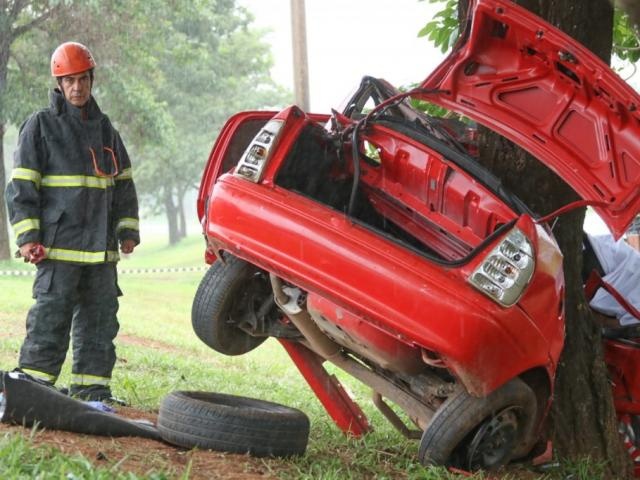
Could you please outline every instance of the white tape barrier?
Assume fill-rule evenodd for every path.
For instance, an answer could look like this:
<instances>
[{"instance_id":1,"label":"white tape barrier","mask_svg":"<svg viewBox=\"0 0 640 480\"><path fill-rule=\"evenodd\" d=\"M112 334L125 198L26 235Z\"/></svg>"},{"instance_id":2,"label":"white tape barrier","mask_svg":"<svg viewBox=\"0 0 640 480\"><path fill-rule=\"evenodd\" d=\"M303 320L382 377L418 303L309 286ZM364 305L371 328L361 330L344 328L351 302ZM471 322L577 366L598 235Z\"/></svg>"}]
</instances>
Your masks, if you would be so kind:
<instances>
[{"instance_id":1,"label":"white tape barrier","mask_svg":"<svg viewBox=\"0 0 640 480\"><path fill-rule=\"evenodd\" d=\"M207 266L189 267L177 267L155 268L122 269L118 269L118 275L127 274L170 273L195 272L205 271L209 268L208 264ZM36 270L0 270L0 276L35 276Z\"/></svg>"}]
</instances>

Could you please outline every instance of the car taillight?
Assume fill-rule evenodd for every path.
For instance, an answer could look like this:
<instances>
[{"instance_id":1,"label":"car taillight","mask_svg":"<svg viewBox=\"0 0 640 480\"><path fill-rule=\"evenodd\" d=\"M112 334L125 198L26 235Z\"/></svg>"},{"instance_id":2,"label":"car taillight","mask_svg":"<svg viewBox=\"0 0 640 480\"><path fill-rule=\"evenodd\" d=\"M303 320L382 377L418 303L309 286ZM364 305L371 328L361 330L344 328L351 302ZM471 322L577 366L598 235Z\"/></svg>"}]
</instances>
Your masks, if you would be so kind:
<instances>
[{"instance_id":1,"label":"car taillight","mask_svg":"<svg viewBox=\"0 0 640 480\"><path fill-rule=\"evenodd\" d=\"M518 228L513 228L487 256L474 271L469 278L469 282L476 288L503 306L510 306L517 302L531 278L535 267L535 260L533 256L533 248L531 242Z\"/></svg>"},{"instance_id":2,"label":"car taillight","mask_svg":"<svg viewBox=\"0 0 640 480\"><path fill-rule=\"evenodd\" d=\"M259 182L263 171L268 162L269 157L277 142L278 136L284 122L280 120L270 120L256 135L243 154L235 170L235 174L243 177L253 182Z\"/></svg>"}]
</instances>

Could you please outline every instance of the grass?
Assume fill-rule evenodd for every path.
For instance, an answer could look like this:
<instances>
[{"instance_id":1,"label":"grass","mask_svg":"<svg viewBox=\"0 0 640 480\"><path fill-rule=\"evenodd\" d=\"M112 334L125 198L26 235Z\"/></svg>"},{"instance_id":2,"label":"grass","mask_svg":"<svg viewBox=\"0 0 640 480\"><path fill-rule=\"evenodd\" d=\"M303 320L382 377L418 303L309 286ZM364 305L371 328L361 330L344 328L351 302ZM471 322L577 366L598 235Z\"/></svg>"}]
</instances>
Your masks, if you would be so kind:
<instances>
[{"instance_id":1,"label":"grass","mask_svg":"<svg viewBox=\"0 0 640 480\"><path fill-rule=\"evenodd\" d=\"M347 439L334 425L278 342L269 340L252 352L238 357L229 357L218 354L202 344L192 331L190 315L191 303L203 272L198 271L164 272L150 273L124 273L119 276L119 284L125 294L121 299L119 318L122 327L116 341L118 355L113 384L114 392L139 409L156 412L162 398L173 390L196 390L215 391L270 400L303 410L312 421L308 450L303 457L286 460L266 460L270 472L284 479L414 479L427 480L464 478L437 468L425 468L417 462L417 442L404 439L372 406L369 389L341 372L333 370L363 409L375 430L363 439ZM64 455L51 448L33 448L29 436L11 435L0 438L0 478L138 479L134 474L96 468L88 459ZM15 365L24 333L24 318L31 303L32 276L0 276L0 369L12 369ZM168 247L160 240L147 241L131 256L121 262L120 269L202 266L204 245L200 236L192 236L174 247ZM578 479L597 478L589 473L595 471L582 463L574 466L563 467L561 476L550 473L534 478L566 478L571 475ZM0 262L0 270L33 269L31 265L12 262ZM66 363L59 383L69 384L69 367ZM177 478L165 471L144 478ZM508 475L499 478L532 478ZM481 473L472 478L485 478ZM180 478L190 478L187 472Z\"/></svg>"},{"instance_id":2,"label":"grass","mask_svg":"<svg viewBox=\"0 0 640 480\"><path fill-rule=\"evenodd\" d=\"M71 456L62 454L53 447L34 446L31 436L26 438L16 435L11 436L6 435L0 438L0 474L3 479L55 479L78 480L82 479L101 480L134 480L140 477L126 472L121 472L113 468L97 468L87 459L79 455ZM152 480L164 480L168 479L162 472L146 477Z\"/></svg>"},{"instance_id":3,"label":"grass","mask_svg":"<svg viewBox=\"0 0 640 480\"><path fill-rule=\"evenodd\" d=\"M164 238L158 237L146 240L140 245L132 255L124 256L119 265L121 269L139 268L185 267L204 266L204 251L205 243L201 235L192 235L182 240L178 246L169 246Z\"/></svg>"}]
</instances>

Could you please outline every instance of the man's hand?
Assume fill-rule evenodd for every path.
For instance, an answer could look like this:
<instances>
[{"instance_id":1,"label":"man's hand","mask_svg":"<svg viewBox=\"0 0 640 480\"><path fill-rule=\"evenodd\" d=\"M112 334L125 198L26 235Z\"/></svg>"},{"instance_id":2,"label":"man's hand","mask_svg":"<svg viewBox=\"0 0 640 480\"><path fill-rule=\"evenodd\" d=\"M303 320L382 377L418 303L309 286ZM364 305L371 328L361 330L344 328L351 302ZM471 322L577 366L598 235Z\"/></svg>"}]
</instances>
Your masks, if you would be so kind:
<instances>
[{"instance_id":1,"label":"man's hand","mask_svg":"<svg viewBox=\"0 0 640 480\"><path fill-rule=\"evenodd\" d=\"M120 245L120 249L123 254L129 254L133 252L136 245L135 241L130 239L127 239L122 241Z\"/></svg>"},{"instance_id":2,"label":"man's hand","mask_svg":"<svg viewBox=\"0 0 640 480\"><path fill-rule=\"evenodd\" d=\"M29 242L20 246L20 254L25 260L25 262L29 262L33 264L37 264L38 263L46 258L46 252L42 244L35 242Z\"/></svg>"}]
</instances>

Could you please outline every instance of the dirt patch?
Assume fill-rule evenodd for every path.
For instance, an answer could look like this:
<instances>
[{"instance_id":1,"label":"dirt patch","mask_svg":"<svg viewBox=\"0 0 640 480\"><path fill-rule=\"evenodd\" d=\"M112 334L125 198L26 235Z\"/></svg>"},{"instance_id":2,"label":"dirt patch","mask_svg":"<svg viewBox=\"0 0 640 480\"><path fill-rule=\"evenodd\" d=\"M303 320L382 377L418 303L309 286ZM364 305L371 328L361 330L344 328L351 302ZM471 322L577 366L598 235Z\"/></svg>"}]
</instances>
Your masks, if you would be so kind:
<instances>
[{"instance_id":1,"label":"dirt patch","mask_svg":"<svg viewBox=\"0 0 640 480\"><path fill-rule=\"evenodd\" d=\"M270 480L279 478L279 474L292 474L291 466L288 462L277 459L265 459L242 455L211 451L188 450L159 441L136 437L119 437L115 438L61 431L43 430L34 431L30 428L0 423L0 437L6 434L17 435L30 438L34 446L43 446L52 447L70 456L80 455L90 461L95 468L110 469L115 472L132 473L144 478L148 477L153 473L164 473L169 479L210 480L222 479L239 480ZM479 476L474 478L486 478L490 480L538 480L542 474L530 470L521 465L513 465L486 477ZM134 420L145 420L156 424L158 414L127 407L118 407L118 416ZM353 452L335 451L335 458L345 465L355 462ZM404 473L393 469L388 478L409 478ZM368 473L361 478L368 479L379 478ZM468 476L466 472L459 471L459 479Z\"/></svg>"},{"instance_id":2,"label":"dirt patch","mask_svg":"<svg viewBox=\"0 0 640 480\"><path fill-rule=\"evenodd\" d=\"M156 340L135 336L135 335L120 333L117 338L120 343L128 345L144 347L147 348L168 353L174 353L181 352L180 348L170 344Z\"/></svg>"},{"instance_id":3,"label":"dirt patch","mask_svg":"<svg viewBox=\"0 0 640 480\"><path fill-rule=\"evenodd\" d=\"M153 473L164 472L170 479L187 478L191 480L274 480L278 478L278 474L287 471L287 466L274 459L264 459L241 455L210 451L186 450L158 441L135 437L123 437L113 438L59 431L41 430L32 435L32 429L0 423L0 436L7 433L31 437L34 446L50 446L68 455L81 455L91 462L95 468L103 468L121 472L130 472L142 477L146 477ZM541 478L541 474L517 465L513 465L489 476L472 478L486 478L490 480L537 480ZM144 419L155 423L156 415L124 407L118 410L118 415L132 419ZM336 456L340 458L347 464L355 460L347 455L342 458L341 452L336 452ZM468 476L468 472L459 471L459 479ZM396 478L408 478L403 473ZM368 475L362 478L376 478Z\"/></svg>"},{"instance_id":4,"label":"dirt patch","mask_svg":"<svg viewBox=\"0 0 640 480\"><path fill-rule=\"evenodd\" d=\"M135 437L124 437L114 438L80 434L69 432L39 430L33 436L32 441L35 446L47 445L55 448L68 455L82 455L97 468L111 468L117 465L115 471L135 473L140 476L146 476L153 472L164 472L175 478L181 477L186 471L190 472L188 476L189 480L222 479L245 480L263 479L275 479L267 460L251 457L247 455L238 455L209 451L187 450L157 441ZM118 409L118 415L132 419L145 419L155 423L156 419L155 415L124 407ZM32 429L0 423L0 435L8 433L31 437Z\"/></svg>"}]
</instances>

